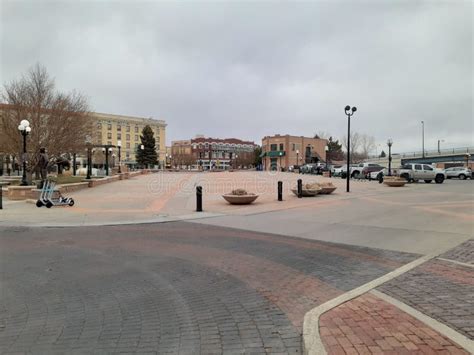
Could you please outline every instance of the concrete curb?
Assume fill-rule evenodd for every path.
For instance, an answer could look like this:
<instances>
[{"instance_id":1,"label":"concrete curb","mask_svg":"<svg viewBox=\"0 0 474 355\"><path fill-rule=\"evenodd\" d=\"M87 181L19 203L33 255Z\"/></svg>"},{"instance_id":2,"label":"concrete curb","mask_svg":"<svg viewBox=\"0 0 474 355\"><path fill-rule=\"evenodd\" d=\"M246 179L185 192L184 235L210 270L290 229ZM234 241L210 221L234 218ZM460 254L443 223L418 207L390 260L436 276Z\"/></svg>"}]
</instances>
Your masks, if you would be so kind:
<instances>
[{"instance_id":1,"label":"concrete curb","mask_svg":"<svg viewBox=\"0 0 474 355\"><path fill-rule=\"evenodd\" d=\"M59 228L72 227L103 226L126 225L134 225L145 224L162 223L182 221L188 221L200 219L224 216L224 214L213 213L209 212L197 212L192 214L177 216L158 216L155 218L140 220L126 221L113 221L87 222L75 222L65 223L50 221L42 223L29 223L27 227ZM18 224L9 224L0 222L0 227L18 227ZM32 203L37 201L32 199Z\"/></svg>"},{"instance_id":2,"label":"concrete curb","mask_svg":"<svg viewBox=\"0 0 474 355\"><path fill-rule=\"evenodd\" d=\"M319 333L319 319L321 315L334 308L350 300L370 291L374 288L379 286L388 281L403 274L420 265L434 258L438 255L429 254L419 258L399 268L357 288L347 292L313 309L305 314L303 326L303 350L305 354L312 355L323 355L327 354Z\"/></svg>"},{"instance_id":3,"label":"concrete curb","mask_svg":"<svg viewBox=\"0 0 474 355\"><path fill-rule=\"evenodd\" d=\"M392 304L406 313L426 324L430 327L448 338L462 347L468 351L472 353L474 352L474 341L473 341L449 327L430 317L411 307L406 304L395 299L388 295L376 290L372 290L369 292L388 303Z\"/></svg>"}]
</instances>

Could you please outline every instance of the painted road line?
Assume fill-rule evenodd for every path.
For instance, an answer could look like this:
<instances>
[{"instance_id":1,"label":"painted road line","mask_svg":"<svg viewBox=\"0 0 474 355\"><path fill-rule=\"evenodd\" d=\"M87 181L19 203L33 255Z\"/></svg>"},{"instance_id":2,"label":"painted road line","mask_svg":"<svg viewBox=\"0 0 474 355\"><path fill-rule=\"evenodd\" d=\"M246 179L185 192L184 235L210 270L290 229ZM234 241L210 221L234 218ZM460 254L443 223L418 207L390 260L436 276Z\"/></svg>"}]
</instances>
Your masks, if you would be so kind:
<instances>
[{"instance_id":1,"label":"painted road line","mask_svg":"<svg viewBox=\"0 0 474 355\"><path fill-rule=\"evenodd\" d=\"M439 257L436 259L440 260L456 264L467 267L474 268L474 264L471 264L458 261L450 259L448 259Z\"/></svg>"}]
</instances>

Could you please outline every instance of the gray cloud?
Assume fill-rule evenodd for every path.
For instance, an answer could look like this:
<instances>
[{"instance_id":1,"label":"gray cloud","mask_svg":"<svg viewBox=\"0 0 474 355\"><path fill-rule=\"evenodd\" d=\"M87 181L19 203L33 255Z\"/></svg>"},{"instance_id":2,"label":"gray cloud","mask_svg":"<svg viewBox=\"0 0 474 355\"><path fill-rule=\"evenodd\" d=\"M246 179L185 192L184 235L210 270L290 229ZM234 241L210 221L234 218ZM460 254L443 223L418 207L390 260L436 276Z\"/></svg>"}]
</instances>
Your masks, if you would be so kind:
<instances>
[{"instance_id":1,"label":"gray cloud","mask_svg":"<svg viewBox=\"0 0 474 355\"><path fill-rule=\"evenodd\" d=\"M346 124L343 108L346 104L357 105L359 109L353 121L354 130L373 135L382 145L389 136L393 138L395 151L420 150L421 120L425 121L426 147L434 150L438 139L445 139L444 146L473 146L472 1L439 2L401 1L396 2L362 1L304 2L292 3L280 1L244 2L148 2L62 1L58 2L1 0L1 82L16 78L38 60L47 67L60 89L77 89L89 96L94 111L162 118L168 121L168 140L187 138L197 133L221 137L233 136L260 142L261 137L273 133L307 135L322 130L339 137L345 134Z\"/></svg>"}]
</instances>

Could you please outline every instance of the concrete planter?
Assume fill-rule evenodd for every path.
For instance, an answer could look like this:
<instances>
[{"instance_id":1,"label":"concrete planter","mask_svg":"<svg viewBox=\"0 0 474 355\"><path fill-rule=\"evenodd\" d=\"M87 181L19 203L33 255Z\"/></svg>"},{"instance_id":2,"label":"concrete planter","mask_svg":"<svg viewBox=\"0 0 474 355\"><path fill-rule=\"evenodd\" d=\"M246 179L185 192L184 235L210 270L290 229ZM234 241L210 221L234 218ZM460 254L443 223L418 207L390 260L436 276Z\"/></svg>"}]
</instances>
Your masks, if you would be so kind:
<instances>
[{"instance_id":1,"label":"concrete planter","mask_svg":"<svg viewBox=\"0 0 474 355\"><path fill-rule=\"evenodd\" d=\"M225 200L231 204L238 205L243 205L250 204L256 200L259 196L259 195L254 194L240 195L224 194L226 195L222 195L222 196Z\"/></svg>"},{"instance_id":2,"label":"concrete planter","mask_svg":"<svg viewBox=\"0 0 474 355\"><path fill-rule=\"evenodd\" d=\"M392 187L403 187L407 182L407 180L403 178L390 176L386 176L385 178L384 176L383 183L386 185Z\"/></svg>"},{"instance_id":3,"label":"concrete planter","mask_svg":"<svg viewBox=\"0 0 474 355\"><path fill-rule=\"evenodd\" d=\"M408 182L405 180L384 180L384 184L391 187L403 187Z\"/></svg>"},{"instance_id":4,"label":"concrete planter","mask_svg":"<svg viewBox=\"0 0 474 355\"><path fill-rule=\"evenodd\" d=\"M327 187L322 187L322 189L320 193L321 194L330 194L336 190L338 188L334 186L330 187L329 186Z\"/></svg>"},{"instance_id":5,"label":"concrete planter","mask_svg":"<svg viewBox=\"0 0 474 355\"><path fill-rule=\"evenodd\" d=\"M321 188L317 189L307 189L303 188L302 191L302 196L305 197L311 197L315 196L320 193L321 193L322 189ZM291 190L296 196L298 196L298 192L296 188Z\"/></svg>"}]
</instances>

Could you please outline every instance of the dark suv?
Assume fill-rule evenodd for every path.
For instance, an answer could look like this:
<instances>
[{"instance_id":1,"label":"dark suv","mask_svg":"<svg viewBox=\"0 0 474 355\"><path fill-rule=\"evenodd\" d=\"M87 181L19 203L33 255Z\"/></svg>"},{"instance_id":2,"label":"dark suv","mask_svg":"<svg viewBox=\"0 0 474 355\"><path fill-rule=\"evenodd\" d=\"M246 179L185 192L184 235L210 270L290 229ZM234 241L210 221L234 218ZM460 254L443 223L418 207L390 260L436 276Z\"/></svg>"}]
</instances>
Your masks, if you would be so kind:
<instances>
[{"instance_id":1,"label":"dark suv","mask_svg":"<svg viewBox=\"0 0 474 355\"><path fill-rule=\"evenodd\" d=\"M363 168L361 173L365 178L369 178L371 172L376 172L380 171L384 169L384 167L378 165L372 164L368 164L370 165Z\"/></svg>"}]
</instances>

